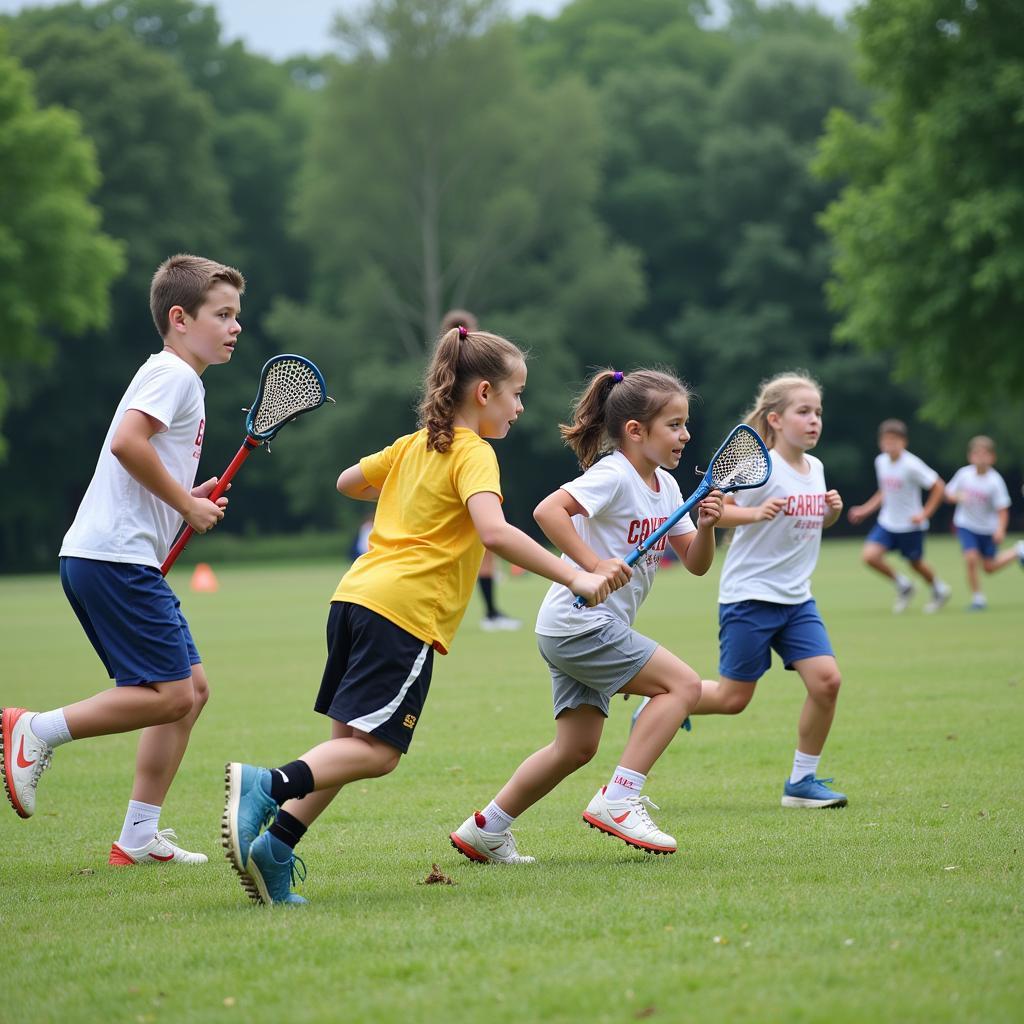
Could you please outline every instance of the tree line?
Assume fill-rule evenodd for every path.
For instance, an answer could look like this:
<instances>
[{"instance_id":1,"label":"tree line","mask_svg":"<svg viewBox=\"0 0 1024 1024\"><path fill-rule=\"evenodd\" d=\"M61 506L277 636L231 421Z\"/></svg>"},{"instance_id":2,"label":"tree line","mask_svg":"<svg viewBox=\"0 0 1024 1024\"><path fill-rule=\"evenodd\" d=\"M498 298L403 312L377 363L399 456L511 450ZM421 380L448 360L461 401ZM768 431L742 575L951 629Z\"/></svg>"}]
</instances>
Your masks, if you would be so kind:
<instances>
[{"instance_id":1,"label":"tree line","mask_svg":"<svg viewBox=\"0 0 1024 1024\"><path fill-rule=\"evenodd\" d=\"M111 0L32 9L0 19L0 283L9 317L1 339L0 569L48 568L87 483L113 407L135 369L158 344L147 311L148 277L167 254L191 250L238 266L247 277L241 344L230 366L206 373L208 428L202 473L217 473L235 451L262 362L275 351L301 351L321 365L338 405L287 430L272 457L250 459L223 530L243 534L353 529L359 513L336 500L332 484L340 468L414 427L415 390L441 315L449 305L471 308L487 328L508 334L531 352L525 416L500 449L510 519L528 527L534 501L576 472L556 430L591 367L669 364L693 386L691 466L707 456L746 408L760 379L783 368L806 367L824 384L826 428L820 451L831 480L851 504L872 492L876 423L893 414L912 422L911 447L948 476L962 461L965 438L981 429L998 437L1005 475L1019 485L1023 305L1024 186L1020 131L984 138L1019 105L1023 41L1012 2L960 6L960 21L943 18L944 0L871 0L849 28L806 8L734 0L725 24L712 23L699 0L574 0L558 16L509 19L498 0L373 0L357 18L337 18L330 56L276 62L224 41L214 8L192 0Z\"/></svg>"}]
</instances>

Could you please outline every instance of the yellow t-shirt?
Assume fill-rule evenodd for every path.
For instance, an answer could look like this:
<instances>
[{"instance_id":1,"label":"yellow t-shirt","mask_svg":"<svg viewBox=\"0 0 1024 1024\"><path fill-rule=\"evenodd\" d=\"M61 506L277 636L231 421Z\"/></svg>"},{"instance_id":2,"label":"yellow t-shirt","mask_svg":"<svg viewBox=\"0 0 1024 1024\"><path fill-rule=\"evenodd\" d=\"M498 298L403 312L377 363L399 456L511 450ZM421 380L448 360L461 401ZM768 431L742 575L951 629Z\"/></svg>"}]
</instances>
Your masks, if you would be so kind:
<instances>
[{"instance_id":1,"label":"yellow t-shirt","mask_svg":"<svg viewBox=\"0 0 1024 1024\"><path fill-rule=\"evenodd\" d=\"M331 601L348 601L376 612L433 647L445 655L471 598L484 550L465 503L474 493L492 492L502 499L498 465L492 447L471 429L457 427L450 450L443 454L427 449L425 429L397 439L392 445L359 461L367 482L381 490L367 552L359 557L340 582Z\"/></svg>"}]
</instances>

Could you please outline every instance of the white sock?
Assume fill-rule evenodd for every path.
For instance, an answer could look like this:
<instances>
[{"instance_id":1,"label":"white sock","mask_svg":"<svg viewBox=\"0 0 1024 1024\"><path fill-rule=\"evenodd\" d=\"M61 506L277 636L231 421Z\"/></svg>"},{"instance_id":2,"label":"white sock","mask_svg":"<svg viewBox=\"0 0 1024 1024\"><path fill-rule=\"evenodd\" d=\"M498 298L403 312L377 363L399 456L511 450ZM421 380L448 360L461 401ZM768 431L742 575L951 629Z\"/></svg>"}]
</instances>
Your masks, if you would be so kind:
<instances>
[{"instance_id":1,"label":"white sock","mask_svg":"<svg viewBox=\"0 0 1024 1024\"><path fill-rule=\"evenodd\" d=\"M898 572L895 577L894 582L898 590L905 590L912 586L912 581L906 576Z\"/></svg>"},{"instance_id":2,"label":"white sock","mask_svg":"<svg viewBox=\"0 0 1024 1024\"><path fill-rule=\"evenodd\" d=\"M492 800L487 806L482 813L485 823L482 827L484 831L492 833L502 833L508 830L515 819L505 812Z\"/></svg>"},{"instance_id":3,"label":"white sock","mask_svg":"<svg viewBox=\"0 0 1024 1024\"><path fill-rule=\"evenodd\" d=\"M34 735L51 747L55 748L73 739L68 728L63 709L59 708L48 712L35 714L29 721L29 726Z\"/></svg>"},{"instance_id":4,"label":"white sock","mask_svg":"<svg viewBox=\"0 0 1024 1024\"><path fill-rule=\"evenodd\" d=\"M618 801L631 796L639 796L646 779L646 775L627 769L619 765L615 770L605 792L606 799L613 801Z\"/></svg>"},{"instance_id":5,"label":"white sock","mask_svg":"<svg viewBox=\"0 0 1024 1024\"><path fill-rule=\"evenodd\" d=\"M118 845L130 849L138 849L144 846L154 838L158 829L161 807L130 799L128 806Z\"/></svg>"},{"instance_id":6,"label":"white sock","mask_svg":"<svg viewBox=\"0 0 1024 1024\"><path fill-rule=\"evenodd\" d=\"M813 755L805 754L797 750L794 757L793 766L790 778L790 783L796 783L809 774L814 776L820 761L821 755Z\"/></svg>"}]
</instances>

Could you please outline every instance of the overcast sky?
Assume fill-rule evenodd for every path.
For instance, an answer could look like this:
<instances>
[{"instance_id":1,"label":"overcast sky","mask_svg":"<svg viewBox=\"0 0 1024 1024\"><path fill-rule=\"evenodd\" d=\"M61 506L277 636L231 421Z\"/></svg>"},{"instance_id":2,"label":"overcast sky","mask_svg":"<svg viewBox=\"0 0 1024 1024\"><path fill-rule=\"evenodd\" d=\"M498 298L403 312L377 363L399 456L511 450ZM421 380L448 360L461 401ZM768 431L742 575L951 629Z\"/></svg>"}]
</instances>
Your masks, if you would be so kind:
<instances>
[{"instance_id":1,"label":"overcast sky","mask_svg":"<svg viewBox=\"0 0 1024 1024\"><path fill-rule=\"evenodd\" d=\"M364 0L214 0L227 40L242 38L249 49L278 59L297 53L318 53L330 48L329 30L335 11L356 11L366 5ZM515 14L534 12L550 15L564 6L565 0L507 0L510 11ZM854 0L796 0L838 17L853 6ZM52 5L58 0L0 0L0 12L14 12L27 7Z\"/></svg>"}]
</instances>

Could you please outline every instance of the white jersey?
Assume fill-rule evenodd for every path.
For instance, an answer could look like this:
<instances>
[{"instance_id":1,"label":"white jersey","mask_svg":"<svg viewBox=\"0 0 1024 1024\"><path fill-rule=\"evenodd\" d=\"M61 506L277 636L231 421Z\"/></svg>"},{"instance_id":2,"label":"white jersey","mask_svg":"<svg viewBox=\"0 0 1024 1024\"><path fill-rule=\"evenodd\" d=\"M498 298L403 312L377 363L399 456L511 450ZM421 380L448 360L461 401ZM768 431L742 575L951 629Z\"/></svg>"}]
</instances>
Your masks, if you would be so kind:
<instances>
[{"instance_id":1,"label":"white jersey","mask_svg":"<svg viewBox=\"0 0 1024 1024\"><path fill-rule=\"evenodd\" d=\"M738 526L727 552L719 583L719 603L728 604L748 600L757 600L789 605L802 603L811 599L810 579L819 555L824 518L828 511L825 495L827 489L821 460L807 454L808 474L800 474L775 451L770 450L772 472L768 482L760 488L738 491L732 495L738 507L747 508L761 505L771 498L785 498L785 507L774 519Z\"/></svg>"},{"instance_id":2,"label":"white jersey","mask_svg":"<svg viewBox=\"0 0 1024 1024\"><path fill-rule=\"evenodd\" d=\"M652 490L622 453L616 450L592 466L581 476L562 486L589 514L571 517L573 524L582 539L600 559L626 557L682 504L681 492L674 478L660 467L656 471L657 490ZM616 619L632 626L638 610L651 588L667 542L666 534L634 565L631 580L595 608L573 608L575 598L565 586L552 584L537 614L536 633L547 636L568 636L591 630ZM695 532L696 528L689 516L684 517L668 531L673 537ZM578 569L576 563L563 554L562 559Z\"/></svg>"},{"instance_id":3,"label":"white jersey","mask_svg":"<svg viewBox=\"0 0 1024 1024\"><path fill-rule=\"evenodd\" d=\"M882 497L881 506L877 519L878 525L893 533L903 533L928 529L928 522L914 523L911 518L922 513L921 489L930 489L939 478L936 472L915 455L904 450L896 460L883 452L875 458L876 477Z\"/></svg>"},{"instance_id":4,"label":"white jersey","mask_svg":"<svg viewBox=\"0 0 1024 1024\"><path fill-rule=\"evenodd\" d=\"M184 360L169 351L152 355L136 374L122 398L110 424L91 481L73 523L64 538L59 555L160 567L182 522L181 516L129 474L110 450L113 436L127 410L136 409L158 420L164 427L149 440L169 474L187 491L193 487L201 453L205 424L204 390L200 377Z\"/></svg>"},{"instance_id":5,"label":"white jersey","mask_svg":"<svg viewBox=\"0 0 1024 1024\"><path fill-rule=\"evenodd\" d=\"M975 466L967 465L958 470L946 488L947 495L958 498L953 520L954 525L981 535L991 536L999 526L998 512L1011 506L1011 500L1004 479L993 467L980 474Z\"/></svg>"}]
</instances>

